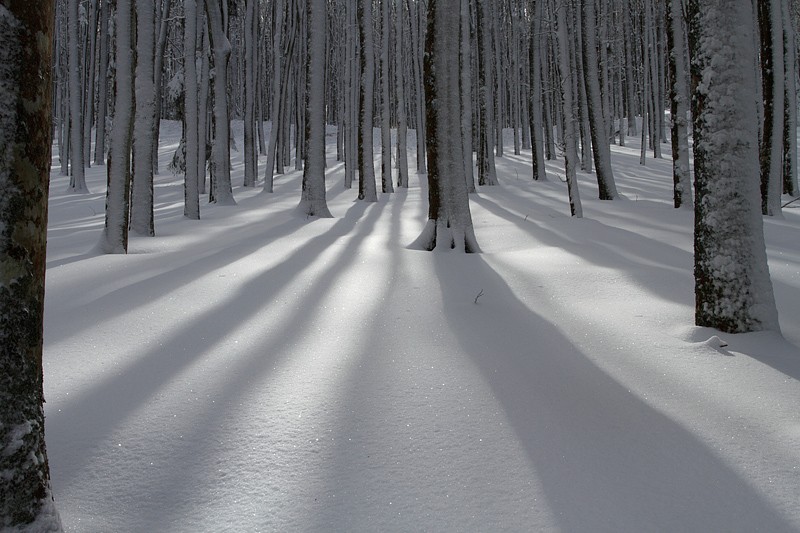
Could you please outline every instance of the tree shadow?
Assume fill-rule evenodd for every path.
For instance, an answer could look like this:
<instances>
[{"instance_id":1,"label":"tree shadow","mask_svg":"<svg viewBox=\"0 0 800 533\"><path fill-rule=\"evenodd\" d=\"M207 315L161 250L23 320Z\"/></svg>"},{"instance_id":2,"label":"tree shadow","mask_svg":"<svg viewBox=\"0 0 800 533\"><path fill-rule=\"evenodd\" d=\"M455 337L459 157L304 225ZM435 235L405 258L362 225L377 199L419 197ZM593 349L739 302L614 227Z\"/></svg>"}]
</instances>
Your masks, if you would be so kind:
<instances>
[{"instance_id":1,"label":"tree shadow","mask_svg":"<svg viewBox=\"0 0 800 533\"><path fill-rule=\"evenodd\" d=\"M441 284L444 317L459 339L459 349L480 369L523 445L541 483L550 507L562 530L626 531L671 530L724 530L734 525L739 530L790 531L794 529L768 502L692 433L632 394L581 353L559 330L526 307L497 273L480 256L463 258L444 254L436 257L436 273ZM487 295L476 306L461 284L462 277L450 275L455 267L470 280L479 280Z\"/></svg>"}]
</instances>

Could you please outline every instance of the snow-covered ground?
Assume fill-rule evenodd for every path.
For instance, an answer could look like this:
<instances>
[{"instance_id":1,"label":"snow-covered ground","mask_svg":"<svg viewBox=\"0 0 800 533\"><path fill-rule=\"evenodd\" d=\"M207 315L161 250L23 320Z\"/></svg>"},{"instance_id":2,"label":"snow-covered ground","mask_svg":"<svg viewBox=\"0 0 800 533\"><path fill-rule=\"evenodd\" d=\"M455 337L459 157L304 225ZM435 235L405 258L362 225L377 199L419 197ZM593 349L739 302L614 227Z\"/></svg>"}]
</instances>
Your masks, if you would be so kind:
<instances>
[{"instance_id":1,"label":"snow-covered ground","mask_svg":"<svg viewBox=\"0 0 800 533\"><path fill-rule=\"evenodd\" d=\"M100 256L92 251L103 223L105 167L88 170L89 196L66 195L67 180L54 165L51 188L44 359L48 446L55 499L68 532L442 531L800 531L800 205L785 209L785 218L765 220L771 271L785 340L774 332L731 336L693 326L692 213L671 208L670 161L649 159L640 167L636 139L629 146L612 148L618 186L628 200L601 203L593 175L579 174L585 219L570 219L561 160L549 164L549 183L530 181L529 152L497 159L500 187L482 187L470 202L482 255L430 253L406 249L424 226L427 206L424 184L413 174L411 187L367 205L354 200L357 191L343 189L343 168L328 150L329 205L335 219L307 221L294 213L300 194L300 173L278 176L274 195L236 188L237 207L203 206L201 222L182 218L182 180L163 170L156 183L156 238L134 237L128 256ZM176 145L180 127L165 122L161 158L163 169ZM242 184L241 153L234 153L234 184Z\"/></svg>"}]
</instances>

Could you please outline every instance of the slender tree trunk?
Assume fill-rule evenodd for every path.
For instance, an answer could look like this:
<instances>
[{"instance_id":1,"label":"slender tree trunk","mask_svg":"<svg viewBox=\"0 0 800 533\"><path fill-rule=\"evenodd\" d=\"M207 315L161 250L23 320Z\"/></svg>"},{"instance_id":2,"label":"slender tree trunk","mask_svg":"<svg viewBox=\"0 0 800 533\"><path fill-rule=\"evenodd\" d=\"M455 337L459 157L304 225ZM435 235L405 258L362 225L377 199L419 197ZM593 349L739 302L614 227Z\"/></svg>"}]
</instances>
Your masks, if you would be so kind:
<instances>
[{"instance_id":1,"label":"slender tree trunk","mask_svg":"<svg viewBox=\"0 0 800 533\"><path fill-rule=\"evenodd\" d=\"M274 189L273 179L280 122L279 118L281 107L282 86L281 82L282 70L281 38L283 31L283 24L284 13L283 0L274 0L273 5L273 95L271 111L271 125L266 164L264 186L264 192L272 193Z\"/></svg>"},{"instance_id":2,"label":"slender tree trunk","mask_svg":"<svg viewBox=\"0 0 800 533\"><path fill-rule=\"evenodd\" d=\"M561 86L564 120L565 170L568 190L571 216L582 218L582 209L576 175L577 153L577 131L576 133L572 87L572 71L569 65L569 36L567 28L567 2L563 2L555 8L556 12L558 29L557 35L559 51L559 69L562 80Z\"/></svg>"},{"instance_id":3,"label":"slender tree trunk","mask_svg":"<svg viewBox=\"0 0 800 533\"><path fill-rule=\"evenodd\" d=\"M761 142L760 157L762 201L762 211L764 215L781 215L780 197L782 190L782 166L784 98L783 33L779 0L760 0L758 4L759 26L760 30L763 98L764 106L763 134Z\"/></svg>"},{"instance_id":4,"label":"slender tree trunk","mask_svg":"<svg viewBox=\"0 0 800 533\"><path fill-rule=\"evenodd\" d=\"M159 175L159 157L158 153L160 133L161 117L162 117L161 106L163 91L163 63L171 10L172 0L164 0L164 2L159 19L157 19L159 30L158 38L155 45L154 83L155 87L155 110L154 131L152 145L153 156L152 154L153 175Z\"/></svg>"},{"instance_id":5,"label":"slender tree trunk","mask_svg":"<svg viewBox=\"0 0 800 533\"><path fill-rule=\"evenodd\" d=\"M94 116L95 84L96 45L98 12L98 0L91 0L89 3L89 12L87 30L87 35L88 45L84 51L85 63L85 99L83 107L85 115L83 123L83 147L84 167L91 167L91 136Z\"/></svg>"},{"instance_id":6,"label":"slender tree trunk","mask_svg":"<svg viewBox=\"0 0 800 533\"><path fill-rule=\"evenodd\" d=\"M255 42L257 37L255 33L255 25L257 0L247 0L245 8L246 12L243 31L245 48L244 59L245 69L244 145L244 187L252 187L256 186L257 176L256 130L255 125L256 90L257 56Z\"/></svg>"},{"instance_id":7,"label":"slender tree trunk","mask_svg":"<svg viewBox=\"0 0 800 533\"><path fill-rule=\"evenodd\" d=\"M83 160L83 112L81 102L82 96L81 69L78 44L79 38L78 0L69 0L68 7L68 35L69 51L68 55L69 73L70 131L70 183L67 192L78 193L89 193L86 183Z\"/></svg>"},{"instance_id":8,"label":"slender tree trunk","mask_svg":"<svg viewBox=\"0 0 800 533\"><path fill-rule=\"evenodd\" d=\"M135 88L136 99L133 138L133 163L131 214L131 229L139 235L154 236L154 215L152 146L155 126L154 44L155 13L153 0L136 0L136 27L137 31L136 46Z\"/></svg>"},{"instance_id":9,"label":"slender tree trunk","mask_svg":"<svg viewBox=\"0 0 800 533\"><path fill-rule=\"evenodd\" d=\"M396 24L395 39L396 43L395 58L395 77L398 127L397 132L397 166L398 170L397 183L398 187L408 188L408 177L407 132L406 95L405 97L402 54L405 49L405 9L402 0L396 0Z\"/></svg>"},{"instance_id":10,"label":"slender tree trunk","mask_svg":"<svg viewBox=\"0 0 800 533\"><path fill-rule=\"evenodd\" d=\"M133 0L117 0L115 38L116 45L115 60L115 79L114 118L111 134L109 160L107 166L107 183L105 225L98 247L103 253L125 254L128 250L128 232L130 212L131 159L132 133L135 101L134 96L134 51Z\"/></svg>"},{"instance_id":11,"label":"slender tree trunk","mask_svg":"<svg viewBox=\"0 0 800 533\"><path fill-rule=\"evenodd\" d=\"M228 63L231 52L231 46L226 34L223 17L223 6L218 2L226 0L206 0L206 10L209 26L209 33L214 59L214 115L215 129L214 142L212 148L212 161L214 180L211 192L213 197L212 201L220 205L236 205L232 192L230 173L229 134L229 117L227 97L227 71Z\"/></svg>"},{"instance_id":12,"label":"slender tree trunk","mask_svg":"<svg viewBox=\"0 0 800 533\"><path fill-rule=\"evenodd\" d=\"M686 36L683 25L682 0L669 0L667 16L667 32L669 52L670 94L672 123L671 134L673 165L673 196L675 208L692 207L689 161L688 126L687 114L688 104L687 70L685 63L685 48Z\"/></svg>"},{"instance_id":13,"label":"slender tree trunk","mask_svg":"<svg viewBox=\"0 0 800 533\"><path fill-rule=\"evenodd\" d=\"M542 30L542 20L544 12L544 0L535 0L533 10L532 23L530 41L530 65L531 71L530 75L532 88L531 93L530 115L531 119L531 134L533 177L534 181L547 181L547 177L544 159L544 146L542 137L543 131L542 106L542 46L543 40L541 36Z\"/></svg>"},{"instance_id":14,"label":"slender tree trunk","mask_svg":"<svg viewBox=\"0 0 800 533\"><path fill-rule=\"evenodd\" d=\"M99 63L97 79L97 123L95 139L95 150L94 161L95 165L105 165L106 125L108 86L109 33L109 25L110 15L109 4L110 0L101 0L100 23L100 32Z\"/></svg>"},{"instance_id":15,"label":"slender tree trunk","mask_svg":"<svg viewBox=\"0 0 800 533\"><path fill-rule=\"evenodd\" d=\"M583 0L583 9L582 13L585 36L583 43L583 56L585 68L585 82L589 107L589 120L591 131L592 145L600 200L612 200L618 197L611 164L610 149L608 137L608 128L604 120L601 90L600 89L597 56L595 0Z\"/></svg>"},{"instance_id":16,"label":"slender tree trunk","mask_svg":"<svg viewBox=\"0 0 800 533\"><path fill-rule=\"evenodd\" d=\"M197 59L197 21L198 17L197 0L184 0L185 27L184 31L185 94L186 140L186 151L184 189L184 217L196 220L200 218L199 199L199 161L205 150L203 135L203 146L201 151L198 112Z\"/></svg>"},{"instance_id":17,"label":"slender tree trunk","mask_svg":"<svg viewBox=\"0 0 800 533\"><path fill-rule=\"evenodd\" d=\"M358 199L369 202L377 202L377 196L374 169L373 136L373 113L375 68L372 5L372 0L359 0L358 22L359 26L361 75L359 135L358 157L359 161L359 190Z\"/></svg>"},{"instance_id":18,"label":"slender tree trunk","mask_svg":"<svg viewBox=\"0 0 800 533\"><path fill-rule=\"evenodd\" d=\"M391 172L391 139L390 116L391 103L390 98L390 68L389 57L390 35L390 15L389 5L391 0L381 0L382 11L381 60L381 135L382 155L381 176L383 193L394 193Z\"/></svg>"},{"instance_id":19,"label":"slender tree trunk","mask_svg":"<svg viewBox=\"0 0 800 533\"><path fill-rule=\"evenodd\" d=\"M797 101L798 95L796 62L795 33L791 18L791 13L788 1L782 1L783 21L784 80L784 126L783 193L795 196L800 195L800 189L798 182L797 167L798 163L797 142Z\"/></svg>"},{"instance_id":20,"label":"slender tree trunk","mask_svg":"<svg viewBox=\"0 0 800 533\"><path fill-rule=\"evenodd\" d=\"M208 27L202 6L203 0L196 0L198 4L198 30L201 34L198 39L200 46L200 55L201 67L199 87L198 112L198 137L199 150L197 179L198 177L198 194L206 194L206 171L209 158L208 146L209 132L209 112L208 108L210 75Z\"/></svg>"},{"instance_id":21,"label":"slender tree trunk","mask_svg":"<svg viewBox=\"0 0 800 533\"><path fill-rule=\"evenodd\" d=\"M497 185L497 180L495 161L495 142L494 109L495 104L494 97L493 63L494 59L491 49L491 26L489 0L476 0L479 2L478 25L477 35L479 43L479 115L480 119L479 128L478 163L478 185Z\"/></svg>"}]
</instances>

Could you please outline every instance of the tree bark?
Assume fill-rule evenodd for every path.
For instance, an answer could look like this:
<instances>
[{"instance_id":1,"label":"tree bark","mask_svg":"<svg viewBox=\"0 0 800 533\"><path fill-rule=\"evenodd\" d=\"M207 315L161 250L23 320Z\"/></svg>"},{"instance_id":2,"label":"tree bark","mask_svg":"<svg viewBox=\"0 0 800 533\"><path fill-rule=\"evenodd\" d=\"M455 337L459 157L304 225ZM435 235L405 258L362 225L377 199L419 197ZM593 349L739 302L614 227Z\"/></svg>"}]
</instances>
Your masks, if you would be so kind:
<instances>
[{"instance_id":1,"label":"tree bark","mask_svg":"<svg viewBox=\"0 0 800 533\"><path fill-rule=\"evenodd\" d=\"M4 529L32 531L62 531L61 523L52 498L44 433L42 350L46 252L47 203L51 156L52 54L54 14L54 3L1 0L0 6L0 147L0 249L0 396L0 469L3 479L0 485L0 523Z\"/></svg>"}]
</instances>

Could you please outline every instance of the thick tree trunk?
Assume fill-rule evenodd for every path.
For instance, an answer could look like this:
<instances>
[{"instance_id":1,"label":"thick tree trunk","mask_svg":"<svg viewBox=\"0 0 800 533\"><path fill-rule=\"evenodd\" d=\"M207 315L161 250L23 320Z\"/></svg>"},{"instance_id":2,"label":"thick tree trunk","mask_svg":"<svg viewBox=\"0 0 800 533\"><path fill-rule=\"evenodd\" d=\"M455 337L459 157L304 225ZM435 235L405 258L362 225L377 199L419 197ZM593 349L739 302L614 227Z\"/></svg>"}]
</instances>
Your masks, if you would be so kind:
<instances>
[{"instance_id":1,"label":"thick tree trunk","mask_svg":"<svg viewBox=\"0 0 800 533\"><path fill-rule=\"evenodd\" d=\"M429 199L429 219L422 233L411 247L429 250L453 250L465 252L480 252L472 224L463 163L463 146L460 131L461 104L459 62L452 59L458 56L460 45L459 18L451 15L460 11L460 0L428 0L428 25L424 69L427 136L426 148L428 157Z\"/></svg>"},{"instance_id":2,"label":"thick tree trunk","mask_svg":"<svg viewBox=\"0 0 800 533\"><path fill-rule=\"evenodd\" d=\"M778 319L767 263L757 177L759 173L756 111L754 98L756 78L753 68L754 51L751 38L753 25L750 0L689 0L689 37L692 61L691 71L696 87L693 96L695 183L695 229L694 233L695 325L715 328L727 332L744 332L768 329L778 330Z\"/></svg>"},{"instance_id":3,"label":"thick tree trunk","mask_svg":"<svg viewBox=\"0 0 800 533\"><path fill-rule=\"evenodd\" d=\"M0 528L13 531L61 531L61 524L52 499L44 431L42 354L48 185L51 161L52 47L54 15L54 2L39 3L4 0L0 4L0 176L0 269L0 451Z\"/></svg>"}]
</instances>

